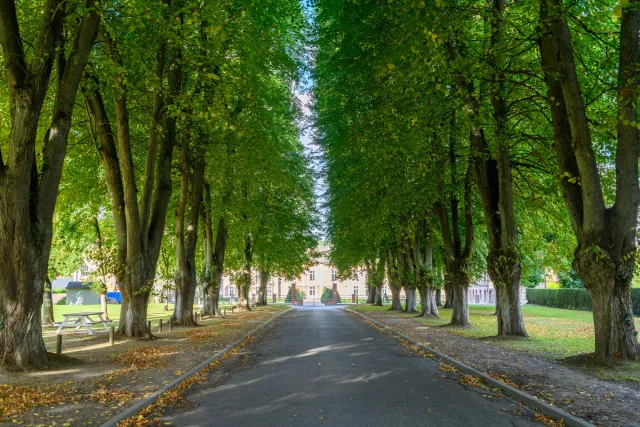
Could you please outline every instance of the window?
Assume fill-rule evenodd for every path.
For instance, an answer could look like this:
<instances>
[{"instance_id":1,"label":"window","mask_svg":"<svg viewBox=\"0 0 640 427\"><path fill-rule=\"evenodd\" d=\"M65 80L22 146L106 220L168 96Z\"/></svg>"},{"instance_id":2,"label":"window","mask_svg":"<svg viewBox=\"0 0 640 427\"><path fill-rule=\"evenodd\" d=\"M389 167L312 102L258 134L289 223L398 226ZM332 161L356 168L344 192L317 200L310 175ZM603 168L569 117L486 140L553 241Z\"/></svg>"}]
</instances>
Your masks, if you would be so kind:
<instances>
[{"instance_id":1,"label":"window","mask_svg":"<svg viewBox=\"0 0 640 427\"><path fill-rule=\"evenodd\" d=\"M354 286L353 289L353 294L358 295L359 295L358 290L358 286Z\"/></svg>"},{"instance_id":2,"label":"window","mask_svg":"<svg viewBox=\"0 0 640 427\"><path fill-rule=\"evenodd\" d=\"M235 295L235 286L231 285L230 284L229 289L230 295L233 296Z\"/></svg>"},{"instance_id":3,"label":"window","mask_svg":"<svg viewBox=\"0 0 640 427\"><path fill-rule=\"evenodd\" d=\"M335 269L332 269L331 278L332 281L336 281L337 279L337 273Z\"/></svg>"},{"instance_id":4,"label":"window","mask_svg":"<svg viewBox=\"0 0 640 427\"><path fill-rule=\"evenodd\" d=\"M267 296L270 296L272 293L272 287L273 286L269 285L267 287L267 293L266 291Z\"/></svg>"},{"instance_id":5,"label":"window","mask_svg":"<svg viewBox=\"0 0 640 427\"><path fill-rule=\"evenodd\" d=\"M315 297L316 293L314 292L316 291L315 286L311 286L309 289L309 293L310 297Z\"/></svg>"},{"instance_id":6,"label":"window","mask_svg":"<svg viewBox=\"0 0 640 427\"><path fill-rule=\"evenodd\" d=\"M315 271L311 270L310 272L309 270L309 279L310 281L314 281L315 279Z\"/></svg>"},{"instance_id":7,"label":"window","mask_svg":"<svg viewBox=\"0 0 640 427\"><path fill-rule=\"evenodd\" d=\"M358 273L355 273L354 275L354 279L355 281L359 281Z\"/></svg>"},{"instance_id":8,"label":"window","mask_svg":"<svg viewBox=\"0 0 640 427\"><path fill-rule=\"evenodd\" d=\"M382 295L385 295L386 296L388 292L388 285L384 284L386 285L383 285L382 290Z\"/></svg>"}]
</instances>

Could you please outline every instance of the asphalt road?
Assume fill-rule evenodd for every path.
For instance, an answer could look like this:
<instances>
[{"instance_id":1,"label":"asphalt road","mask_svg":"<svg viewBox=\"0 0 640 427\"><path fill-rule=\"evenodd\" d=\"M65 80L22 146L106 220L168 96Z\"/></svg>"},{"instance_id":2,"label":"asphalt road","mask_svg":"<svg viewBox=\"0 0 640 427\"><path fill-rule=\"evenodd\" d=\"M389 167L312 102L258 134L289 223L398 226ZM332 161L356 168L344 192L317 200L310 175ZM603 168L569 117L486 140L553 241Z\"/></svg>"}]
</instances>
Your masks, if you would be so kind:
<instances>
[{"instance_id":1,"label":"asphalt road","mask_svg":"<svg viewBox=\"0 0 640 427\"><path fill-rule=\"evenodd\" d=\"M191 389L186 396L189 405L165 416L162 420L180 426L290 426L313 425L336 426L541 426L530 419L532 414L509 400L492 392L460 384L458 374L440 371L437 360L412 355L391 336L381 333L355 316L337 308L311 308L303 307L292 311L277 320L275 326L210 373L207 381Z\"/></svg>"}]
</instances>

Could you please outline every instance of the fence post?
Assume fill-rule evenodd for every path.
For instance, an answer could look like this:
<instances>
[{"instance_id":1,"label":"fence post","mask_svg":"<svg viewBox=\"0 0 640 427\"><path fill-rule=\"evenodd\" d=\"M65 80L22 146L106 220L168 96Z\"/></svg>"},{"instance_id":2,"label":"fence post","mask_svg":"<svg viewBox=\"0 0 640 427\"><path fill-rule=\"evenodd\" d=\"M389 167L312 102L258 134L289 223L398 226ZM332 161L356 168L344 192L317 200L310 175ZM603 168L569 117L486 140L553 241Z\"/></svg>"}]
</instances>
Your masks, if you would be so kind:
<instances>
[{"instance_id":1,"label":"fence post","mask_svg":"<svg viewBox=\"0 0 640 427\"><path fill-rule=\"evenodd\" d=\"M57 335L56 338L56 354L59 355L62 353L62 335Z\"/></svg>"},{"instance_id":2,"label":"fence post","mask_svg":"<svg viewBox=\"0 0 640 427\"><path fill-rule=\"evenodd\" d=\"M150 333L151 333L152 325L152 323L149 319L148 324L148 328Z\"/></svg>"},{"instance_id":3,"label":"fence post","mask_svg":"<svg viewBox=\"0 0 640 427\"><path fill-rule=\"evenodd\" d=\"M114 328L112 325L109 330L109 344L112 346L114 346Z\"/></svg>"},{"instance_id":4,"label":"fence post","mask_svg":"<svg viewBox=\"0 0 640 427\"><path fill-rule=\"evenodd\" d=\"M171 331L172 329L172 324L171 319L169 319L168 324L168 331Z\"/></svg>"},{"instance_id":5,"label":"fence post","mask_svg":"<svg viewBox=\"0 0 640 427\"><path fill-rule=\"evenodd\" d=\"M161 319L159 319L159 332L162 332L163 328L163 320Z\"/></svg>"}]
</instances>

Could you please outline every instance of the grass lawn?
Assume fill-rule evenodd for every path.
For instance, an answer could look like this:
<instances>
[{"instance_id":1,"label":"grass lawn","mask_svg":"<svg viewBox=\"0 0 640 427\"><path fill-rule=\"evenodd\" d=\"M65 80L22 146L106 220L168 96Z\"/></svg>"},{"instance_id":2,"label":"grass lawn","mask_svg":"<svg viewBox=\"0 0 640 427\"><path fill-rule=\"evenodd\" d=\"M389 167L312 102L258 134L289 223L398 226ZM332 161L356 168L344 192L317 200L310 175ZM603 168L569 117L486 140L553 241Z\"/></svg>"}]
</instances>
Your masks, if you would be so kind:
<instances>
[{"instance_id":1,"label":"grass lawn","mask_svg":"<svg viewBox=\"0 0 640 427\"><path fill-rule=\"evenodd\" d=\"M588 311L569 310L532 305L524 305L522 309L525 326L530 338L526 339L493 339L497 333L497 323L494 314L495 308L491 306L469 305L471 329L450 328L452 332L462 336L481 339L488 343L521 351L543 353L547 356L556 359L562 359L587 353L592 353L594 349L594 330L592 313ZM622 362L611 369L607 367L589 367L599 376L610 379L640 381L640 363ZM452 309L439 309L441 319L418 319L421 323L431 326L444 325L450 322ZM350 306L350 308L360 312L371 312L388 310L389 306L381 307L366 305ZM415 314L402 314L401 315L414 318ZM640 324L640 317L636 317L636 324Z\"/></svg>"},{"instance_id":2,"label":"grass lawn","mask_svg":"<svg viewBox=\"0 0 640 427\"><path fill-rule=\"evenodd\" d=\"M93 305L54 305L54 318L56 322L62 321L65 314L84 312L102 312L100 304ZM148 305L148 314L147 319L152 321L153 328L157 326L159 320L168 321L173 313L174 305L169 303L168 311L164 311L165 304L161 303L152 303ZM121 304L107 304L107 311L110 319L113 321L113 325L117 328L120 315ZM230 305L221 304L219 308L223 309L226 307L229 311L232 306ZM45 333L56 329L52 327L43 327Z\"/></svg>"}]
</instances>

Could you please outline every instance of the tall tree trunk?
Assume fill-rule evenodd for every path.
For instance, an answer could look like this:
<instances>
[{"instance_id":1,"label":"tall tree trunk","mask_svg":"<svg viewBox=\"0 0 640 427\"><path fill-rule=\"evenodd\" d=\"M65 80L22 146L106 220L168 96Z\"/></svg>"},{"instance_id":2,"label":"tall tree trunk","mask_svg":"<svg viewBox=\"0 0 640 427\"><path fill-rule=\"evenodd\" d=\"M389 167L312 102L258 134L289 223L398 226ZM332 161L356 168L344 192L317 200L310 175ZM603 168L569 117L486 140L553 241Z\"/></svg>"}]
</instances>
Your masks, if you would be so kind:
<instances>
[{"instance_id":1,"label":"tall tree trunk","mask_svg":"<svg viewBox=\"0 0 640 427\"><path fill-rule=\"evenodd\" d=\"M198 224L202 208L205 162L203 157L190 148L190 132L185 129L182 140L180 196L176 213L176 228L177 244L176 248L178 271L176 302L174 308L174 313L171 319L173 323L183 326L195 326L196 324L193 314L194 302L197 287L196 262L196 254L198 231ZM189 158L197 155L193 169L193 173L190 173ZM189 187L189 179L192 175L191 189Z\"/></svg>"},{"instance_id":2,"label":"tall tree trunk","mask_svg":"<svg viewBox=\"0 0 640 427\"><path fill-rule=\"evenodd\" d=\"M205 228L205 291L207 295L204 311L207 315L216 316L220 316L219 303L219 295L223 273L228 235L228 231L224 216L219 217L214 247L212 220L211 192L209 184L205 182L204 189L204 208L205 216L204 220ZM223 205L228 198L229 197L223 197Z\"/></svg>"},{"instance_id":3,"label":"tall tree trunk","mask_svg":"<svg viewBox=\"0 0 640 427\"><path fill-rule=\"evenodd\" d=\"M468 281L463 278L457 278L452 285L453 294L452 303L452 319L449 325L464 328L470 328L471 326L469 318L468 303L468 291L469 285Z\"/></svg>"},{"instance_id":4,"label":"tall tree trunk","mask_svg":"<svg viewBox=\"0 0 640 427\"><path fill-rule=\"evenodd\" d=\"M374 305L379 306L383 306L382 299L382 290L384 285L385 275L385 271L386 259L385 254L383 249L379 253L378 258L372 262L371 276L371 280L372 290L375 294L372 300Z\"/></svg>"},{"instance_id":5,"label":"tall tree trunk","mask_svg":"<svg viewBox=\"0 0 640 427\"><path fill-rule=\"evenodd\" d=\"M491 26L490 47L487 54L488 61L491 66L493 82L492 93L493 118L496 149L492 159L487 146L482 128L474 125L471 132L471 145L475 150L473 172L482 204L488 235L489 252L487 258L488 271L497 293L496 308L499 336L527 336L521 312L519 295L521 271L521 256L519 252L514 207L513 189L507 128L508 110L505 95L502 36L504 0L494 0ZM471 114L477 123L479 108L473 96L473 82L466 86L473 106Z\"/></svg>"},{"instance_id":6,"label":"tall tree trunk","mask_svg":"<svg viewBox=\"0 0 640 427\"><path fill-rule=\"evenodd\" d=\"M108 315L107 302L107 296L106 298L107 289L104 276L100 275L102 279L101 284L102 291L100 294L100 298L101 310L103 314L104 319L109 319ZM96 244L98 251L102 251L102 240L101 233L98 216L93 216L93 223L96 234ZM101 254L99 262L105 262ZM103 268L100 265L99 268Z\"/></svg>"},{"instance_id":7,"label":"tall tree trunk","mask_svg":"<svg viewBox=\"0 0 640 427\"><path fill-rule=\"evenodd\" d=\"M374 304L376 306L383 306L382 299L382 287L377 287L376 290L376 294Z\"/></svg>"},{"instance_id":8,"label":"tall tree trunk","mask_svg":"<svg viewBox=\"0 0 640 427\"><path fill-rule=\"evenodd\" d=\"M412 287L410 288L405 287L405 292L406 298L404 312L411 313L418 313L417 306L416 289Z\"/></svg>"},{"instance_id":9,"label":"tall tree trunk","mask_svg":"<svg viewBox=\"0 0 640 427\"><path fill-rule=\"evenodd\" d=\"M257 304L262 306L266 306L268 302L267 301L267 285L270 279L270 276L268 272L262 269L260 271L260 283L258 295L258 300Z\"/></svg>"},{"instance_id":10,"label":"tall tree trunk","mask_svg":"<svg viewBox=\"0 0 640 427\"><path fill-rule=\"evenodd\" d=\"M389 310L394 311L402 311L402 306L400 296L401 288L394 286L390 286L390 288L392 296L392 302L391 306Z\"/></svg>"},{"instance_id":11,"label":"tall tree trunk","mask_svg":"<svg viewBox=\"0 0 640 427\"><path fill-rule=\"evenodd\" d=\"M0 6L0 45L4 62L3 67L9 98L10 133L6 164L0 152L0 365L12 368L26 369L30 367L40 368L48 363L41 326L44 285L50 254L54 212L78 86L94 42L100 19L100 3L88 2L88 12L78 21L68 21L76 28L69 28L75 39L69 57L65 58L63 31L65 9L63 0L47 0L41 7L43 21L36 36L30 61L25 52L14 0L5 0ZM56 86L51 121L43 143L41 168L37 166L36 139L44 101L49 88L54 58L58 57Z\"/></svg>"},{"instance_id":12,"label":"tall tree trunk","mask_svg":"<svg viewBox=\"0 0 640 427\"><path fill-rule=\"evenodd\" d=\"M100 294L100 300L101 310L104 316L104 319L109 319L108 314L107 300L106 291Z\"/></svg>"},{"instance_id":13,"label":"tall tree trunk","mask_svg":"<svg viewBox=\"0 0 640 427\"><path fill-rule=\"evenodd\" d=\"M436 292L432 286L421 286L419 290L421 302L421 306L420 317L430 317L432 316L439 317L439 313L437 308L436 299Z\"/></svg>"},{"instance_id":14,"label":"tall tree trunk","mask_svg":"<svg viewBox=\"0 0 640 427\"><path fill-rule=\"evenodd\" d=\"M469 284L469 278L465 272L470 258L474 236L474 230L472 213L471 186L473 160L469 157L463 184L464 206L463 210L464 224L460 220L460 200L455 191L451 191L447 201L443 198L435 203L433 208L438 218L446 259L445 267L446 275L451 287L451 292L447 288L447 299L451 298L452 310L452 316L451 325L467 328L471 326L469 319L467 291ZM455 135L457 111L453 110L450 124L452 132L449 142L449 160L451 171L451 184L453 188L459 187L457 167L456 140ZM463 249L462 244L461 229L464 230L465 241Z\"/></svg>"},{"instance_id":15,"label":"tall tree trunk","mask_svg":"<svg viewBox=\"0 0 640 427\"><path fill-rule=\"evenodd\" d=\"M147 311L149 299L149 293L132 294L124 298L124 291L121 306L121 316L119 330L123 335L133 337L143 337L150 336L150 332L147 323ZM121 290L128 289L133 289L132 285L125 286L121 286ZM125 285L125 282L118 282ZM123 313L126 316L122 317Z\"/></svg>"},{"instance_id":16,"label":"tall tree trunk","mask_svg":"<svg viewBox=\"0 0 640 427\"><path fill-rule=\"evenodd\" d=\"M171 181L171 163L176 137L176 114L165 115L163 122L164 132L159 151L148 147L147 156L158 156L146 163L156 165L145 169L144 191L153 186L153 195L144 194L140 201L143 206L138 206L137 183L129 127L126 80L119 74L115 80L117 88L114 103L118 138L116 142L100 90L101 86L97 76L89 74L87 78L90 82L82 87L91 122L95 124L100 158L103 166L110 199L118 250L118 261L124 268L117 274L123 301L121 307L119 332L127 336L138 337L150 335L146 322L147 306L150 295L150 284L155 280L156 270L172 188ZM169 60L167 108L174 106L182 87L182 49L177 42L173 47ZM108 33L106 27L101 27L100 40L119 73L126 68L115 42ZM166 40L161 40L158 46L156 77L161 82L164 78ZM162 107L163 103L154 101L153 118L160 117L157 109ZM182 23L183 17L180 10L171 20L177 16ZM149 143L154 144L157 138L149 137ZM150 132L157 132L154 125Z\"/></svg>"},{"instance_id":17,"label":"tall tree trunk","mask_svg":"<svg viewBox=\"0 0 640 427\"><path fill-rule=\"evenodd\" d=\"M51 325L55 322L54 317L52 295L52 285L50 280L48 276L46 276L45 281L43 299L43 325Z\"/></svg>"},{"instance_id":18,"label":"tall tree trunk","mask_svg":"<svg viewBox=\"0 0 640 427\"><path fill-rule=\"evenodd\" d=\"M245 261L243 267L243 271L241 280L239 284L239 289L238 306L239 308L243 307L250 311L251 309L249 295L253 280L252 271L253 243L250 236L246 236L244 249Z\"/></svg>"},{"instance_id":19,"label":"tall tree trunk","mask_svg":"<svg viewBox=\"0 0 640 427\"><path fill-rule=\"evenodd\" d=\"M445 303L443 307L443 308L448 309L452 308L453 306L453 291L451 283L447 280L445 279L444 285L445 291Z\"/></svg>"},{"instance_id":20,"label":"tall tree trunk","mask_svg":"<svg viewBox=\"0 0 640 427\"><path fill-rule=\"evenodd\" d=\"M442 305L441 297L442 291L441 287L435 290L435 301L436 307L441 307Z\"/></svg>"},{"instance_id":21,"label":"tall tree trunk","mask_svg":"<svg viewBox=\"0 0 640 427\"><path fill-rule=\"evenodd\" d=\"M630 1L621 8L620 44L618 74L617 134L616 159L616 196L614 205L609 208L605 205L596 158L574 58L570 31L563 12L563 3L558 0L545 0L540 2L540 43L541 63L546 83L554 133L554 147L559 165L563 195L578 245L574 253L573 267L592 296L595 333L595 358L601 362L615 358L638 359L640 353L629 291L635 263L638 205L640 201L640 189L638 185L638 161L640 137L634 124L637 120L637 95L640 70L638 66L640 62L640 9L638 0Z\"/></svg>"},{"instance_id":22,"label":"tall tree trunk","mask_svg":"<svg viewBox=\"0 0 640 427\"><path fill-rule=\"evenodd\" d=\"M371 284L372 283L367 283L367 288L368 292L367 297L367 304L371 304L375 303L376 295L376 287Z\"/></svg>"}]
</instances>

